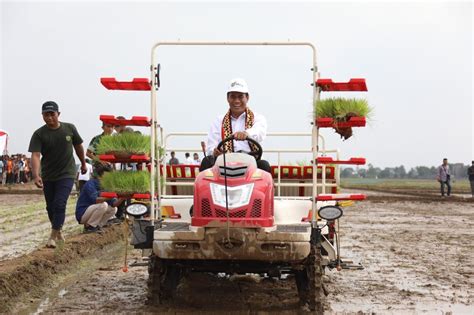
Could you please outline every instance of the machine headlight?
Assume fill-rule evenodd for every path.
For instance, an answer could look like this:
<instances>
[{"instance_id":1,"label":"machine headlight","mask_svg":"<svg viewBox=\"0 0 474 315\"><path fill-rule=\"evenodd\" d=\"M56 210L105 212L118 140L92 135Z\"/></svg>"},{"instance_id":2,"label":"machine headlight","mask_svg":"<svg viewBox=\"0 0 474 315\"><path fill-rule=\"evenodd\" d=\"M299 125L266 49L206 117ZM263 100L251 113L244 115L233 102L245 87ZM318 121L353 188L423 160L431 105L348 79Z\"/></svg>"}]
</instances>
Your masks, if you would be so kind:
<instances>
[{"instance_id":1,"label":"machine headlight","mask_svg":"<svg viewBox=\"0 0 474 315\"><path fill-rule=\"evenodd\" d=\"M254 185L253 183L239 186L227 187L228 208L232 209L248 205L251 197ZM224 185L219 185L214 183L210 183L210 187L213 201L214 204L220 206L224 208L226 207L226 189Z\"/></svg>"},{"instance_id":2,"label":"machine headlight","mask_svg":"<svg viewBox=\"0 0 474 315\"><path fill-rule=\"evenodd\" d=\"M318 212L319 217L320 217L323 219L331 221L339 218L343 215L343 213L342 209L336 206L327 206L320 208Z\"/></svg>"},{"instance_id":3,"label":"machine headlight","mask_svg":"<svg viewBox=\"0 0 474 315\"><path fill-rule=\"evenodd\" d=\"M126 207L126 213L130 215L135 217L139 217L142 216L148 212L148 207L146 204L140 203L132 203Z\"/></svg>"}]
</instances>

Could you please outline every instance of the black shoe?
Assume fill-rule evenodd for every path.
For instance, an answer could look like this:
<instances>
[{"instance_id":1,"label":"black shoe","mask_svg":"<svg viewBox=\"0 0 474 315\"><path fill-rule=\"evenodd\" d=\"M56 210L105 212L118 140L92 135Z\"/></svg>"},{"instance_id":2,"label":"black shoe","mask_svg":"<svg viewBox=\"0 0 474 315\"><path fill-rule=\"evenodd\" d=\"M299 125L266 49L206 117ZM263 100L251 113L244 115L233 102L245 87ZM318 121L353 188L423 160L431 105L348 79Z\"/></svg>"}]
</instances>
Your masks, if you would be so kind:
<instances>
[{"instance_id":1,"label":"black shoe","mask_svg":"<svg viewBox=\"0 0 474 315\"><path fill-rule=\"evenodd\" d=\"M90 233L99 233L99 234L103 233L102 229L98 226L95 227L91 226L86 226L84 229L83 233L87 234Z\"/></svg>"},{"instance_id":2,"label":"black shoe","mask_svg":"<svg viewBox=\"0 0 474 315\"><path fill-rule=\"evenodd\" d=\"M123 219L115 218L111 218L113 219L108 220L105 226L108 226L120 224L125 220Z\"/></svg>"}]
</instances>

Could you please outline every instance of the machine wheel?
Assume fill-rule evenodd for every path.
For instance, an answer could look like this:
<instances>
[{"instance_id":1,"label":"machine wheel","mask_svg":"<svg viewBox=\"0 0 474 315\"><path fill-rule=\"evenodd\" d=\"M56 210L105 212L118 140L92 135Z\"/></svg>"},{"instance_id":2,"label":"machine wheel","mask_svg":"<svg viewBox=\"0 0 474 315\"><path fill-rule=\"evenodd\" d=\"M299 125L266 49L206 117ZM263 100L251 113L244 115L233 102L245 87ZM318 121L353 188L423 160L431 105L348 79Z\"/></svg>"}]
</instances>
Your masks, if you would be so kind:
<instances>
[{"instance_id":1,"label":"machine wheel","mask_svg":"<svg viewBox=\"0 0 474 315\"><path fill-rule=\"evenodd\" d=\"M177 287L182 276L182 270L179 266L171 265L167 262L154 255L150 257L148 268L149 276L147 284L148 286L148 304L157 305L173 299Z\"/></svg>"},{"instance_id":2,"label":"machine wheel","mask_svg":"<svg viewBox=\"0 0 474 315\"><path fill-rule=\"evenodd\" d=\"M320 245L318 246L312 246L311 250L303 270L295 270L295 279L299 297L300 299L300 303L303 307L307 307L316 314L323 314L323 305L324 293L322 276L323 276L321 249Z\"/></svg>"}]
</instances>

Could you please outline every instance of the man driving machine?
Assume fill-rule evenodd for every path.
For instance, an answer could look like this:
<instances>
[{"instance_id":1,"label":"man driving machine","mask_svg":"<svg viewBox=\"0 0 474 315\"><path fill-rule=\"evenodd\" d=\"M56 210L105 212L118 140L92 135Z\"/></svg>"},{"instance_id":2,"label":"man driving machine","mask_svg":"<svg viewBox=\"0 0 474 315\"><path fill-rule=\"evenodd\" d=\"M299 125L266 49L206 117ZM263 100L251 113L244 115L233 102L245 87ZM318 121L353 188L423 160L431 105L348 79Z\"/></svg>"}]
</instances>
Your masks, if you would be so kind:
<instances>
[{"instance_id":1,"label":"man driving machine","mask_svg":"<svg viewBox=\"0 0 474 315\"><path fill-rule=\"evenodd\" d=\"M227 90L227 101L229 105L229 111L224 115L220 115L213 123L208 134L207 143L207 156L203 159L200 167L200 171L207 169L213 166L217 157L225 151L226 153L231 152L244 152L249 153L258 151L257 145L251 140L261 143L265 138L267 130L267 123L265 117L251 110L247 106L249 98L249 92L247 84L243 79L237 78L230 81L229 87ZM272 172L268 162L257 158L257 167L268 172ZM224 139L226 139L231 136L235 137L233 141L226 141L218 149L218 144Z\"/></svg>"}]
</instances>

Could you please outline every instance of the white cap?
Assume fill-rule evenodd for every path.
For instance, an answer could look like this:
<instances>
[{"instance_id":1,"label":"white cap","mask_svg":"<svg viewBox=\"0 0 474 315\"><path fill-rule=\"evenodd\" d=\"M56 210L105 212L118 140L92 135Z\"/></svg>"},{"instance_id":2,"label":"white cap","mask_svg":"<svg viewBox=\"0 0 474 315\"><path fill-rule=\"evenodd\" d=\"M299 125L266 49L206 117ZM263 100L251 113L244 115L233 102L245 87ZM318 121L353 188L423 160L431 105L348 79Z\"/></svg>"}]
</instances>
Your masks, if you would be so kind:
<instances>
[{"instance_id":1,"label":"white cap","mask_svg":"<svg viewBox=\"0 0 474 315\"><path fill-rule=\"evenodd\" d=\"M232 92L249 93L247 84L244 79L239 78L235 78L230 81L230 83L227 92Z\"/></svg>"}]
</instances>

